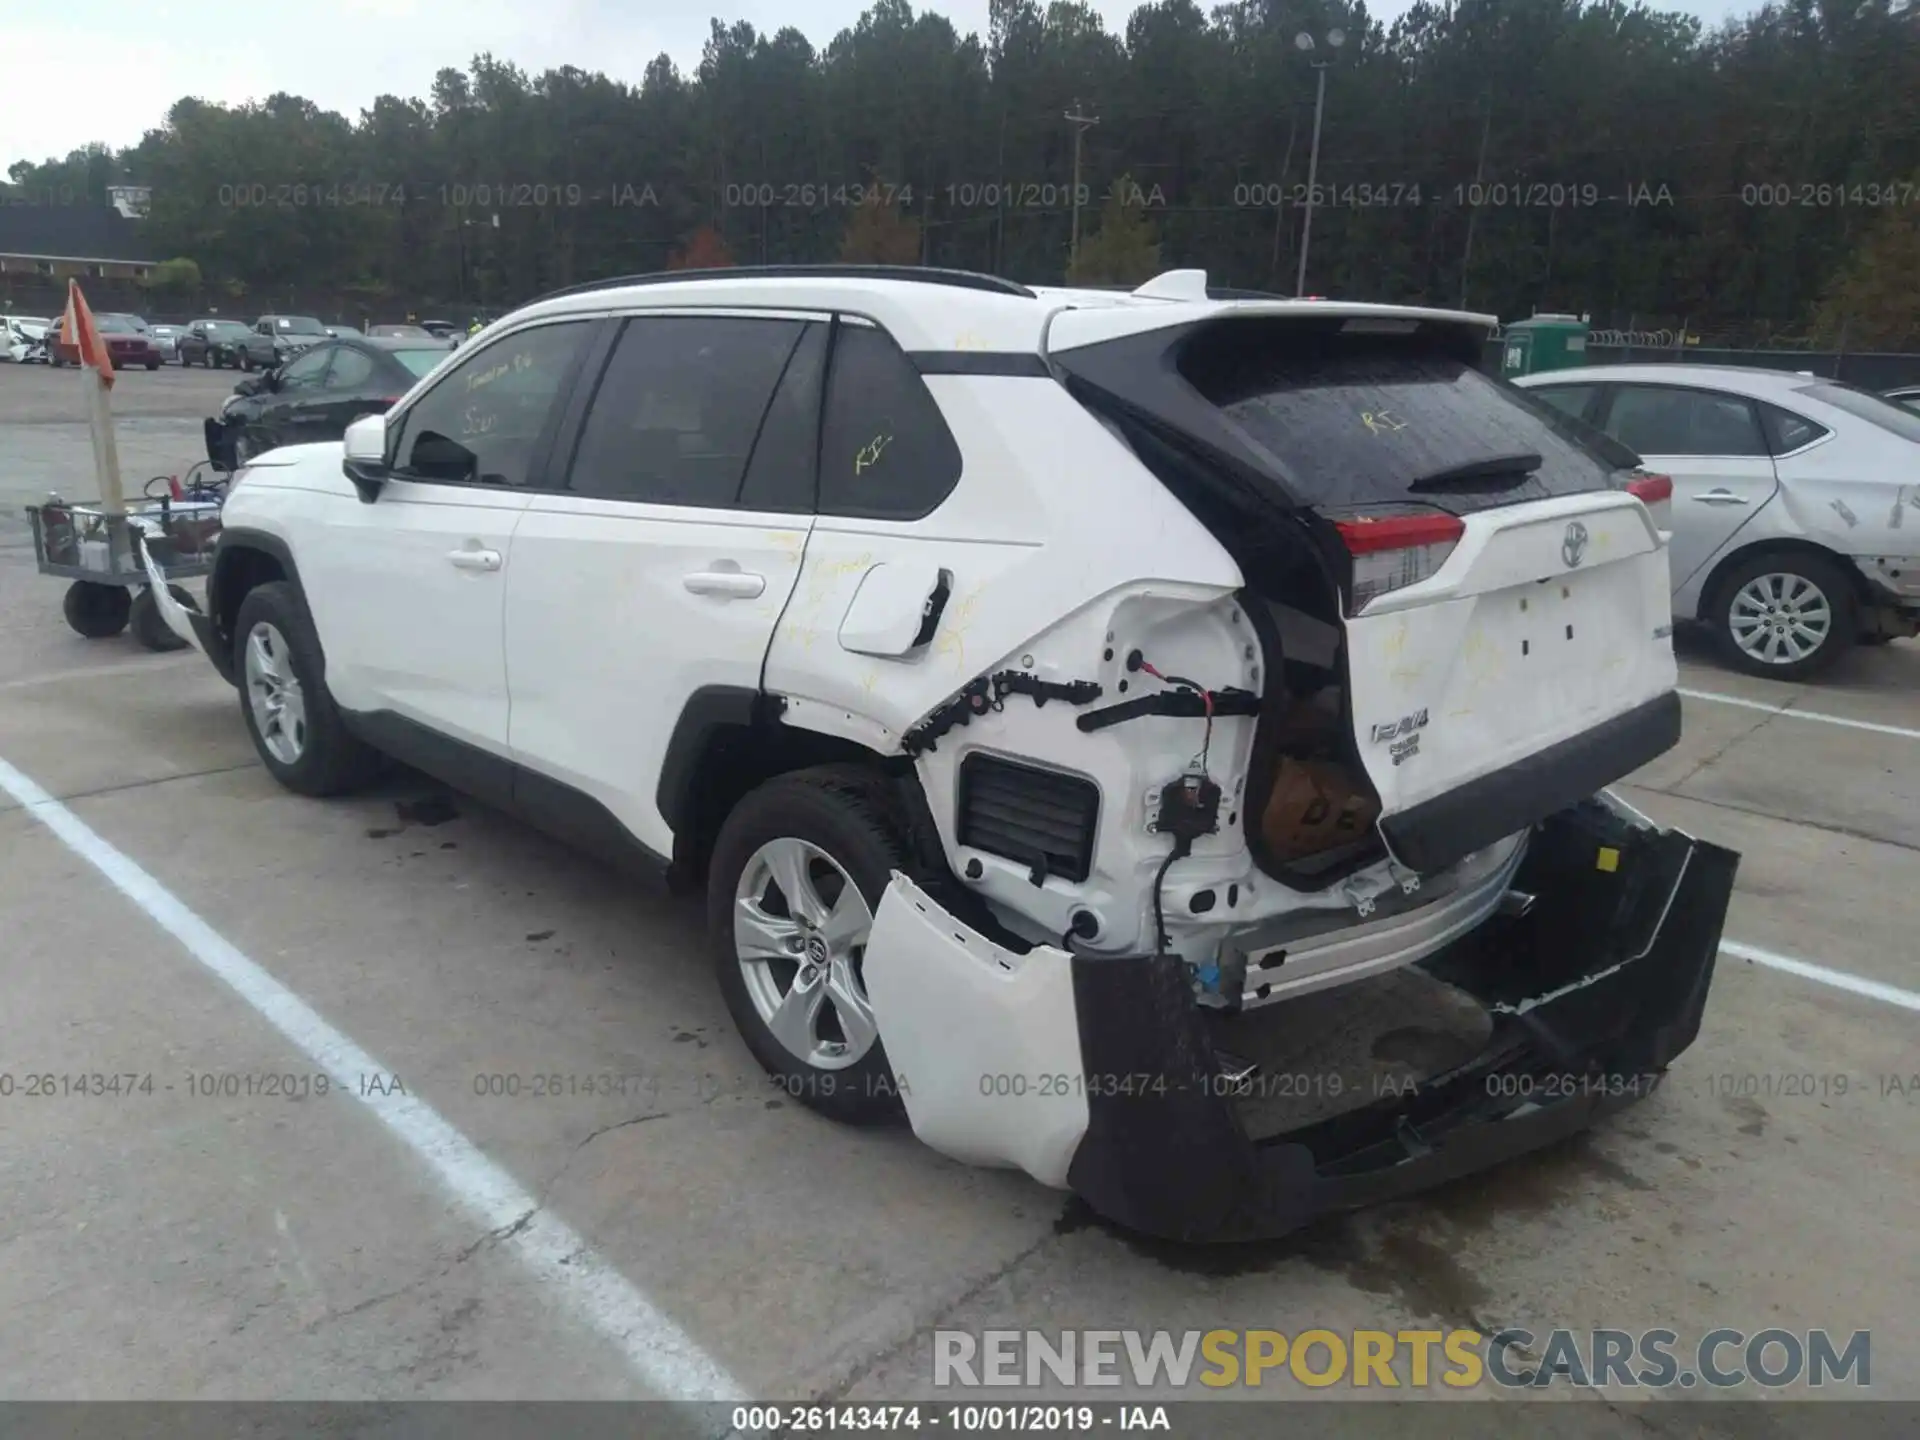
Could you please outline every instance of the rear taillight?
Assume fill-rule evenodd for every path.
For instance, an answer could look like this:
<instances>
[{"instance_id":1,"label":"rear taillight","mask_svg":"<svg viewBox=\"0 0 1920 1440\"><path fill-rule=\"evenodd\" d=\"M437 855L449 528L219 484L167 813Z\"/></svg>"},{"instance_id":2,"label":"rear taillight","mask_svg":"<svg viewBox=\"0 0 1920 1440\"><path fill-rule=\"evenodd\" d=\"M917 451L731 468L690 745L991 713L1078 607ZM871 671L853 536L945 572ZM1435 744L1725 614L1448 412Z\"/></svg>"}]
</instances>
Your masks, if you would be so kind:
<instances>
[{"instance_id":1,"label":"rear taillight","mask_svg":"<svg viewBox=\"0 0 1920 1440\"><path fill-rule=\"evenodd\" d=\"M1671 500L1673 483L1670 477L1665 475L1649 474L1630 480L1626 486L1626 491L1648 505Z\"/></svg>"},{"instance_id":2,"label":"rear taillight","mask_svg":"<svg viewBox=\"0 0 1920 1440\"><path fill-rule=\"evenodd\" d=\"M1437 572L1464 534L1464 524L1457 516L1426 510L1409 513L1380 513L1336 519L1334 525L1352 558L1352 612L1357 613L1382 594L1424 581Z\"/></svg>"}]
</instances>

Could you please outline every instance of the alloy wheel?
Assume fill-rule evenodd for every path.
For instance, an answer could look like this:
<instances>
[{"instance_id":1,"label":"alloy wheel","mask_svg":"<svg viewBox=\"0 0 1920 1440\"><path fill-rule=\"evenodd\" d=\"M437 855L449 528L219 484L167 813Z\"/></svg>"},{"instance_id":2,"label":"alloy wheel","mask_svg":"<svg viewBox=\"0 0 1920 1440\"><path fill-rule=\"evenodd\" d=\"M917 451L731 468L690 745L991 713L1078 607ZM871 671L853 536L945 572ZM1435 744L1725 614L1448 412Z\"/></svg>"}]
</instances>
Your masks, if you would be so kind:
<instances>
[{"instance_id":1,"label":"alloy wheel","mask_svg":"<svg viewBox=\"0 0 1920 1440\"><path fill-rule=\"evenodd\" d=\"M1742 652L1764 665L1784 666L1803 662L1826 644L1833 631L1834 609L1824 591L1805 575L1775 572L1754 577L1735 593L1729 605L1728 624L1733 640Z\"/></svg>"},{"instance_id":2,"label":"alloy wheel","mask_svg":"<svg viewBox=\"0 0 1920 1440\"><path fill-rule=\"evenodd\" d=\"M817 845L795 838L778 838L763 845L749 858L736 885L734 907L735 948L748 996L762 1021L785 1049L812 1068L837 1071L857 1063L874 1045L879 1033L864 986L862 967L873 914L847 870Z\"/></svg>"},{"instance_id":3,"label":"alloy wheel","mask_svg":"<svg viewBox=\"0 0 1920 1440\"><path fill-rule=\"evenodd\" d=\"M268 751L284 765L295 765L305 751L307 736L306 706L302 686L293 672L290 654L283 634L271 622L262 621L254 625L246 640L244 666L247 697L257 732Z\"/></svg>"}]
</instances>

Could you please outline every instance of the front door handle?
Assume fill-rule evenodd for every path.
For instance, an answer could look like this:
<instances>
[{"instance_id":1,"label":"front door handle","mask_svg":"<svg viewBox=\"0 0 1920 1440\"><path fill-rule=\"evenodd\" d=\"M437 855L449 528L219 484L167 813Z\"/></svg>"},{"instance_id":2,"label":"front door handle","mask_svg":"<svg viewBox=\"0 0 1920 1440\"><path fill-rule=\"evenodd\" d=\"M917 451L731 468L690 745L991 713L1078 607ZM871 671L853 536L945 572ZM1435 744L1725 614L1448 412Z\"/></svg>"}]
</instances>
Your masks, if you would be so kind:
<instances>
[{"instance_id":1,"label":"front door handle","mask_svg":"<svg viewBox=\"0 0 1920 1440\"><path fill-rule=\"evenodd\" d=\"M764 576L732 569L704 571L687 574L683 579L684 587L691 593L729 598L757 598L764 592L766 583Z\"/></svg>"},{"instance_id":2,"label":"front door handle","mask_svg":"<svg viewBox=\"0 0 1920 1440\"><path fill-rule=\"evenodd\" d=\"M458 549L448 553L448 560L456 567L464 570L488 572L498 571L502 565L502 557L499 551L487 549Z\"/></svg>"},{"instance_id":3,"label":"front door handle","mask_svg":"<svg viewBox=\"0 0 1920 1440\"><path fill-rule=\"evenodd\" d=\"M1698 503L1721 505L1747 505L1751 502L1745 497L1725 489L1716 489L1691 497Z\"/></svg>"}]
</instances>

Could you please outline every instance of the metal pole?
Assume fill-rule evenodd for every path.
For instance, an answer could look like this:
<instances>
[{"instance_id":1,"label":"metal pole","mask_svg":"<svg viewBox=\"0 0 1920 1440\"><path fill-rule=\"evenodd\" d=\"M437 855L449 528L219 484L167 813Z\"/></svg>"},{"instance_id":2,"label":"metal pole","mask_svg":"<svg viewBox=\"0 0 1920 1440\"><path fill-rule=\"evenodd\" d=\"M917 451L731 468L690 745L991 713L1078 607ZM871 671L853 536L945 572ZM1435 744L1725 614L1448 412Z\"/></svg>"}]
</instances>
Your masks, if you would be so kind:
<instances>
[{"instance_id":1,"label":"metal pole","mask_svg":"<svg viewBox=\"0 0 1920 1440\"><path fill-rule=\"evenodd\" d=\"M1068 272L1070 278L1077 259L1079 233L1082 138L1086 129L1098 123L1097 118L1080 115L1077 100L1073 109L1064 116L1075 126L1074 135L1073 183L1070 253Z\"/></svg>"},{"instance_id":2,"label":"metal pole","mask_svg":"<svg viewBox=\"0 0 1920 1440\"><path fill-rule=\"evenodd\" d=\"M1316 196L1317 178L1317 163L1325 99L1326 64L1314 66L1317 72L1317 92L1306 204L1303 219L1301 250L1296 281L1296 296L1304 296L1313 213Z\"/></svg>"},{"instance_id":3,"label":"metal pole","mask_svg":"<svg viewBox=\"0 0 1920 1440\"><path fill-rule=\"evenodd\" d=\"M1460 309L1466 309L1468 292L1470 261L1490 129L1491 115L1491 101L1489 97L1483 123L1483 130L1475 172L1474 192L1470 199L1466 237L1463 253L1460 298Z\"/></svg>"}]
</instances>

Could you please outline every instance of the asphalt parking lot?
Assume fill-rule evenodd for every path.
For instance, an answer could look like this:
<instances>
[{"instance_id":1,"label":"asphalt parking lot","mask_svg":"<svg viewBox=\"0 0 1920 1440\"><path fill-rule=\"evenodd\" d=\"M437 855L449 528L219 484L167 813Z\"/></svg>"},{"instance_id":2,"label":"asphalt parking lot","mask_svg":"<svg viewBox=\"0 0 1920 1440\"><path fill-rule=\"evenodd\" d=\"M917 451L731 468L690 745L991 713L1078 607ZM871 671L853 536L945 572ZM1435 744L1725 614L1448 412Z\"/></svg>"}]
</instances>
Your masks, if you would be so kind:
<instances>
[{"instance_id":1,"label":"asphalt parking lot","mask_svg":"<svg viewBox=\"0 0 1920 1440\"><path fill-rule=\"evenodd\" d=\"M55 489L74 499L93 492L77 375L0 365L0 948L0 1165L0 1398L671 1398L725 1381L761 1398L930 1399L935 1329L1627 1328L1871 1331L1871 1397L1920 1401L1919 1290L1920 1008L1920 641L1856 652L1820 686L1743 679L1684 647L1685 738L1620 792L1652 817L1743 852L1737 891L1702 1036L1652 1098L1573 1143L1410 1201L1327 1222L1280 1243L1232 1250L1182 1250L1117 1234L1025 1177L952 1164L900 1133L843 1130L772 1094L729 1025L702 952L697 905L656 899L484 808L418 780L324 805L281 792L255 760L233 694L199 657L77 639L60 621L61 582L35 575L18 507ZM125 374L113 392L128 491L199 456L199 423L236 377L172 369ZM1476 1434L1717 1433L1700 1406L1640 1408L1644 1393L1549 1409L1498 1405L1475 1416ZM23 1093L24 1076L151 1076L133 1094ZM526 1077L634 1076L615 1093L501 1094ZM321 1049L363 1077L359 1092L313 1093ZM1268 1433L1271 1422L1222 1401L1204 1433ZM1799 1433L1799 1418L1744 1410L1728 1433ZM295 1076L296 1098L233 1090L228 1077ZM1366 1422L1318 1411L1319 1428L1367 1434Z\"/></svg>"}]
</instances>

